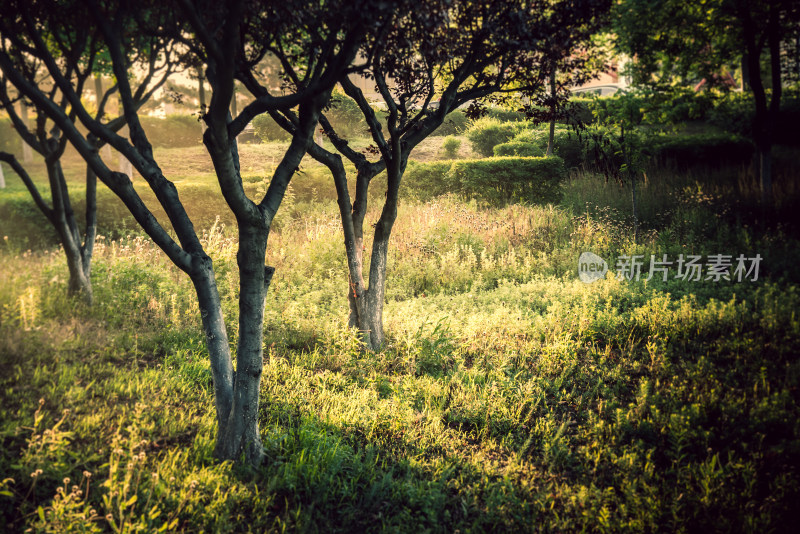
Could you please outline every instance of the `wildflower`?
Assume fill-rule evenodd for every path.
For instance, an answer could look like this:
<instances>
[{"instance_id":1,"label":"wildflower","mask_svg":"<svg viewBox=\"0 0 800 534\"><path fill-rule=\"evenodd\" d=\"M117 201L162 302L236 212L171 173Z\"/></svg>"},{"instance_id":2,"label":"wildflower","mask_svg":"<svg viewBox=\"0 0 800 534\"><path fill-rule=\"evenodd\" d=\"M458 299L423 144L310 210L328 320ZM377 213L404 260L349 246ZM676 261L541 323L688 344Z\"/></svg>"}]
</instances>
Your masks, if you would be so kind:
<instances>
[{"instance_id":1,"label":"wildflower","mask_svg":"<svg viewBox=\"0 0 800 534\"><path fill-rule=\"evenodd\" d=\"M88 479L91 478L92 474L92 473L86 470L84 470L83 473L83 477Z\"/></svg>"},{"instance_id":2,"label":"wildflower","mask_svg":"<svg viewBox=\"0 0 800 534\"><path fill-rule=\"evenodd\" d=\"M65 477L63 480L64 485L66 486L70 482L70 478L69 477Z\"/></svg>"}]
</instances>

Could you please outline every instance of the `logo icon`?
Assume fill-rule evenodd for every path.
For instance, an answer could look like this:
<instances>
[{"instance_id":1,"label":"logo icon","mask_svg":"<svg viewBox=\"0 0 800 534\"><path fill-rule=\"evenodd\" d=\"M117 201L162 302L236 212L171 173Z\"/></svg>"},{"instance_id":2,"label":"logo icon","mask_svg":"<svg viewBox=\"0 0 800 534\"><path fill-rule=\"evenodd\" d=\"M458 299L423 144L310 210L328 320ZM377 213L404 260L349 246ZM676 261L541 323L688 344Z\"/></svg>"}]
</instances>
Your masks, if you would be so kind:
<instances>
[{"instance_id":1,"label":"logo icon","mask_svg":"<svg viewBox=\"0 0 800 534\"><path fill-rule=\"evenodd\" d=\"M608 264L599 256L591 252L583 252L578 259L578 274L581 281L588 284L605 277L608 270Z\"/></svg>"}]
</instances>

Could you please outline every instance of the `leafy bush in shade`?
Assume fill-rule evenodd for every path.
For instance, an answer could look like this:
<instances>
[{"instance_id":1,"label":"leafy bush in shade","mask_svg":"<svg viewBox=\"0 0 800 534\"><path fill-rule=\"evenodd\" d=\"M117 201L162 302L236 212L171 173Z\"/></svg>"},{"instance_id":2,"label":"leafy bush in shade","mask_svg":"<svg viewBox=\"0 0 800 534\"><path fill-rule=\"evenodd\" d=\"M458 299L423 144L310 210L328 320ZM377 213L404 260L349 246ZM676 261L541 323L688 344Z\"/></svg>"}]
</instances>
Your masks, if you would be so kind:
<instances>
[{"instance_id":1,"label":"leafy bush in shade","mask_svg":"<svg viewBox=\"0 0 800 534\"><path fill-rule=\"evenodd\" d=\"M560 184L566 173L562 159L557 157L498 157L485 159L446 161L431 163L410 162L404 176L404 183L409 193L424 201L447 193L454 193L466 199L493 206L499 206L511 203L542 204L559 202L561 198Z\"/></svg>"},{"instance_id":2,"label":"leafy bush in shade","mask_svg":"<svg viewBox=\"0 0 800 534\"><path fill-rule=\"evenodd\" d=\"M173 114L165 118L149 117L145 116L140 118L141 123L149 140L154 147L187 147L196 146L202 143L202 127L195 116L189 115Z\"/></svg>"},{"instance_id":3,"label":"leafy bush in shade","mask_svg":"<svg viewBox=\"0 0 800 534\"><path fill-rule=\"evenodd\" d=\"M455 110L448 114L443 122L430 136L448 136L461 134L469 127L469 120L463 112L458 110Z\"/></svg>"},{"instance_id":4,"label":"leafy bush in shade","mask_svg":"<svg viewBox=\"0 0 800 534\"><path fill-rule=\"evenodd\" d=\"M524 122L528 119L523 112L501 108L488 108L485 116L502 122Z\"/></svg>"},{"instance_id":5,"label":"leafy bush in shade","mask_svg":"<svg viewBox=\"0 0 800 534\"><path fill-rule=\"evenodd\" d=\"M329 109L325 111L325 115L338 135L346 138L350 138L360 136L367 136L368 129L363 115L359 109L357 104L353 99L338 91L334 91Z\"/></svg>"},{"instance_id":6,"label":"leafy bush in shade","mask_svg":"<svg viewBox=\"0 0 800 534\"><path fill-rule=\"evenodd\" d=\"M748 139L732 134L721 133L717 134L665 135L652 138L647 142L650 146L646 148L655 160L661 163L670 162L681 167L689 167L701 165L716 166L745 164L751 161L754 151L753 143Z\"/></svg>"},{"instance_id":7,"label":"leafy bush in shade","mask_svg":"<svg viewBox=\"0 0 800 534\"><path fill-rule=\"evenodd\" d=\"M263 114L255 117L252 121L256 136L263 142L289 141L291 139L291 135L282 128L267 114Z\"/></svg>"},{"instance_id":8,"label":"leafy bush in shade","mask_svg":"<svg viewBox=\"0 0 800 534\"><path fill-rule=\"evenodd\" d=\"M543 157L545 154L542 148L541 148L536 144L530 142L518 141L516 138L508 142L499 144L494 147L494 156L508 156L531 157Z\"/></svg>"}]
</instances>

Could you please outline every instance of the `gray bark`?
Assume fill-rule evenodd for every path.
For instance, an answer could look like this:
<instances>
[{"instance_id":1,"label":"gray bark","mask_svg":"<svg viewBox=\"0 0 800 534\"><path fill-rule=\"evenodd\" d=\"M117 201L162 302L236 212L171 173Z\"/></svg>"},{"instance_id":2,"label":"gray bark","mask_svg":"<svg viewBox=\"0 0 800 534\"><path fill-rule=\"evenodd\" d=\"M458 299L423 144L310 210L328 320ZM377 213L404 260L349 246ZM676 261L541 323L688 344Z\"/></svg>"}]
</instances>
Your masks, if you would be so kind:
<instances>
[{"instance_id":1,"label":"gray bark","mask_svg":"<svg viewBox=\"0 0 800 534\"><path fill-rule=\"evenodd\" d=\"M94 76L95 88L96 103L98 107L98 114L103 97L104 93L103 82L102 76L98 74ZM110 145L106 144L101 150L101 154L104 159L109 162L111 161L112 153ZM102 117L101 113L97 118L99 121Z\"/></svg>"},{"instance_id":2,"label":"gray bark","mask_svg":"<svg viewBox=\"0 0 800 534\"><path fill-rule=\"evenodd\" d=\"M32 162L32 148L23 138L22 143L23 159L23 163L28 164ZM28 108L24 101L20 99L20 117L24 126L25 126L26 130L29 129L28 112Z\"/></svg>"}]
</instances>

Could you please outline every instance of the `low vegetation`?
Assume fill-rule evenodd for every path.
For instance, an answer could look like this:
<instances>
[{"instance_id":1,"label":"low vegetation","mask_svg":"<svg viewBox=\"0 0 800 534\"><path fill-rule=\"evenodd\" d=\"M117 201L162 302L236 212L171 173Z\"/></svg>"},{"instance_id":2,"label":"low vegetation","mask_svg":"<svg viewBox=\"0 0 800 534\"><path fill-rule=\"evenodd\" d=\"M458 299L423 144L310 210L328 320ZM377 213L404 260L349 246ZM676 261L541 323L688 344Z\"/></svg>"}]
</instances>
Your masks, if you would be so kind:
<instances>
[{"instance_id":1,"label":"low vegetation","mask_svg":"<svg viewBox=\"0 0 800 534\"><path fill-rule=\"evenodd\" d=\"M560 159L504 157L482 160L463 143L460 160L441 162L443 137L416 151L405 180L435 189L424 198L405 195L392 238L385 315L388 347L379 353L360 352L356 334L347 329L347 273L333 185L321 167L305 160L279 213L267 255L276 272L266 305L265 360L260 419L267 460L258 472L215 462L213 393L194 292L188 280L129 222L109 226L124 210L104 191L100 196L102 238L96 248L93 274L95 305L90 309L66 296L66 265L42 226L21 185L12 180L0 197L0 219L5 237L0 245L0 520L11 530L38 532L254 532L296 530L317 532L638 531L785 531L797 523L800 494L800 337L797 228L785 214L797 209L796 160L789 152L776 165L778 200L772 226L759 226L754 171L743 166L650 171L640 187L640 240L632 242L627 191L587 171L573 170L556 182L558 195L530 201L513 196L489 200L453 188L474 178L443 182L436 177L482 171L491 179L506 159L517 166ZM621 280L612 275L588 286L576 278L577 257L586 250L602 256L614 272L620 255L652 255L761 255L758 280ZM207 192L216 185L191 147L173 150L171 174L214 259L226 315L237 314L236 239ZM271 144L241 146L248 191L264 189ZM66 163L76 207L80 209L80 165Z\"/></svg>"}]
</instances>

